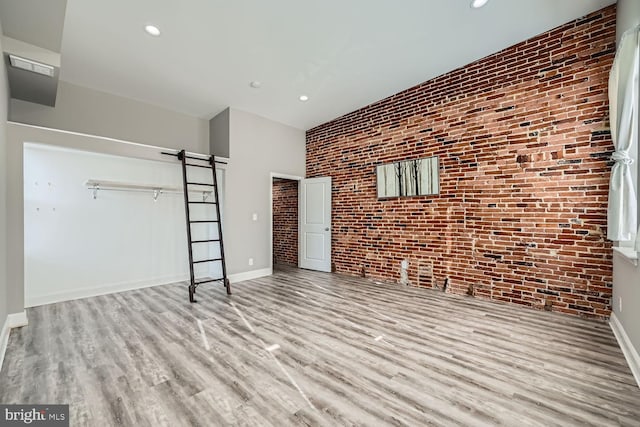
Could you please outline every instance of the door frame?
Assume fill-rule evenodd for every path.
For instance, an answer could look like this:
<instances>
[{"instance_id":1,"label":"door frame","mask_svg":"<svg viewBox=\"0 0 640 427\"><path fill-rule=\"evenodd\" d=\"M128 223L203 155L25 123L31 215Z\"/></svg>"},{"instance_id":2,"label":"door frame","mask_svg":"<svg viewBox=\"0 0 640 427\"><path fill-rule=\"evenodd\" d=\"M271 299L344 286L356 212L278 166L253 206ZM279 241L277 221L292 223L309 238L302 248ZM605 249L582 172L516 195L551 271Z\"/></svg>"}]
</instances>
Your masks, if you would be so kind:
<instances>
[{"instance_id":1,"label":"door frame","mask_svg":"<svg viewBox=\"0 0 640 427\"><path fill-rule=\"evenodd\" d=\"M270 191L269 208L270 212L269 219L269 236L270 234L269 243L269 264L272 275L273 273L273 179L275 178L292 180L300 182L304 178L300 176L286 174L274 172L270 172ZM298 223L299 221L299 214L298 216Z\"/></svg>"}]
</instances>

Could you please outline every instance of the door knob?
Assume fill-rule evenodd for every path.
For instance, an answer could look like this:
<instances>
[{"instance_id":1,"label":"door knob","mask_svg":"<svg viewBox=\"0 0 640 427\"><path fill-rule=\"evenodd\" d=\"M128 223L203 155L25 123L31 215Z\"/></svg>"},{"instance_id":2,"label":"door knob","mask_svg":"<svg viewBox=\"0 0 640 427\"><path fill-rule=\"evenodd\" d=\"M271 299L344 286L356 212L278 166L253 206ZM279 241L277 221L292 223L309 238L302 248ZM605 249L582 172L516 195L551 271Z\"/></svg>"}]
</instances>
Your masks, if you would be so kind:
<instances>
[{"instance_id":1,"label":"door knob","mask_svg":"<svg viewBox=\"0 0 640 427\"><path fill-rule=\"evenodd\" d=\"M327 227L326 226L325 231L330 231L330 229L331 228Z\"/></svg>"}]
</instances>

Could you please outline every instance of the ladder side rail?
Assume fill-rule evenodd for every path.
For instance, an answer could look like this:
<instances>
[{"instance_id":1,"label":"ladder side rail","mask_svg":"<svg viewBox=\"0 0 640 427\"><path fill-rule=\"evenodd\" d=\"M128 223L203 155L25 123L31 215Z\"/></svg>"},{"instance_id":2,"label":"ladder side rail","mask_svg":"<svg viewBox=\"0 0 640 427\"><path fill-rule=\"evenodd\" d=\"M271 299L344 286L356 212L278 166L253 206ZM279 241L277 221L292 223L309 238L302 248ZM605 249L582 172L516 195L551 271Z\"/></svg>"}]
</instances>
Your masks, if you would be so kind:
<instances>
[{"instance_id":1,"label":"ladder side rail","mask_svg":"<svg viewBox=\"0 0 640 427\"><path fill-rule=\"evenodd\" d=\"M215 200L216 204L215 206L217 215L218 236L220 247L220 253L223 279L227 294L231 295L231 289L230 282L227 275L225 256L223 239L222 226L222 222L220 208L220 204L218 187L216 163L215 156L212 155L209 160L212 169L214 189Z\"/></svg>"},{"instance_id":2,"label":"ladder side rail","mask_svg":"<svg viewBox=\"0 0 640 427\"><path fill-rule=\"evenodd\" d=\"M193 257L191 227L189 203L187 183L186 158L185 150L181 150L178 154L178 158L181 162L182 167L184 200L187 232L187 239L189 262L190 281L189 290L189 294L190 302L196 302L193 295L195 292L195 278Z\"/></svg>"}]
</instances>

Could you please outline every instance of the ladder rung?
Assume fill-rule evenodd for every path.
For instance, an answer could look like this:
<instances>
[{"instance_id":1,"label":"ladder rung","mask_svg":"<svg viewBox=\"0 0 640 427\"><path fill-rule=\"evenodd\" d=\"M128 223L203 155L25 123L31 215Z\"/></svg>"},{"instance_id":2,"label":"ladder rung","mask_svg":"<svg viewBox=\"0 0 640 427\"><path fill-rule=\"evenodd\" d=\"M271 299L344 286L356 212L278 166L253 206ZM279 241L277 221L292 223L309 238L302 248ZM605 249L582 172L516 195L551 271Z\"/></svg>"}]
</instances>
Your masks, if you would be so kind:
<instances>
[{"instance_id":1,"label":"ladder rung","mask_svg":"<svg viewBox=\"0 0 640 427\"><path fill-rule=\"evenodd\" d=\"M194 167L204 168L211 169L211 166L209 165L199 165L195 164L185 163L185 166Z\"/></svg>"},{"instance_id":2,"label":"ladder rung","mask_svg":"<svg viewBox=\"0 0 640 427\"><path fill-rule=\"evenodd\" d=\"M196 279L195 284L197 285L204 284L202 283L207 283L211 282L224 280L224 278L220 278L216 279L209 279L198 281Z\"/></svg>"},{"instance_id":3,"label":"ladder rung","mask_svg":"<svg viewBox=\"0 0 640 427\"><path fill-rule=\"evenodd\" d=\"M192 244L199 243L220 242L220 239L210 239L208 240L195 240L191 242Z\"/></svg>"},{"instance_id":4,"label":"ladder rung","mask_svg":"<svg viewBox=\"0 0 640 427\"><path fill-rule=\"evenodd\" d=\"M203 158L197 157L186 155L185 154L185 158L201 161L204 161L208 162L209 160L209 158Z\"/></svg>"},{"instance_id":5,"label":"ladder rung","mask_svg":"<svg viewBox=\"0 0 640 427\"><path fill-rule=\"evenodd\" d=\"M190 201L187 203L192 204L210 204L214 205L218 203L217 202L213 202L199 201Z\"/></svg>"},{"instance_id":6,"label":"ladder rung","mask_svg":"<svg viewBox=\"0 0 640 427\"><path fill-rule=\"evenodd\" d=\"M206 186L214 187L216 185L214 184L204 183L192 182L188 182L185 184L189 185L193 185Z\"/></svg>"},{"instance_id":7,"label":"ladder rung","mask_svg":"<svg viewBox=\"0 0 640 427\"><path fill-rule=\"evenodd\" d=\"M220 222L217 220L197 220L193 221L189 221L189 223L215 223Z\"/></svg>"},{"instance_id":8,"label":"ladder rung","mask_svg":"<svg viewBox=\"0 0 640 427\"><path fill-rule=\"evenodd\" d=\"M193 261L193 264L202 263L211 262L220 261L223 259L221 258L216 258L212 259L208 259L196 261Z\"/></svg>"}]
</instances>

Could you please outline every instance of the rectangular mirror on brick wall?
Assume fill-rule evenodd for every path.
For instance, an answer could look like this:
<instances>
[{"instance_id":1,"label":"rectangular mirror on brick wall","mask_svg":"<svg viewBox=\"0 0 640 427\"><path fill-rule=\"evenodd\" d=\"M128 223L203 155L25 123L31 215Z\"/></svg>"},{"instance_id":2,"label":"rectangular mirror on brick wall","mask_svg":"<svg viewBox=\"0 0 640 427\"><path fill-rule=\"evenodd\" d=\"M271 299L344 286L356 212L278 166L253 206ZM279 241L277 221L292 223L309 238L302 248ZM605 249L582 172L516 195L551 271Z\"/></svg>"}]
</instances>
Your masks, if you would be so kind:
<instances>
[{"instance_id":1,"label":"rectangular mirror on brick wall","mask_svg":"<svg viewBox=\"0 0 640 427\"><path fill-rule=\"evenodd\" d=\"M437 155L432 157L396 162L377 166L377 197L381 199L399 197L431 195L439 194L439 163Z\"/></svg>"}]
</instances>

